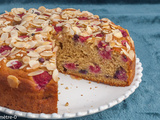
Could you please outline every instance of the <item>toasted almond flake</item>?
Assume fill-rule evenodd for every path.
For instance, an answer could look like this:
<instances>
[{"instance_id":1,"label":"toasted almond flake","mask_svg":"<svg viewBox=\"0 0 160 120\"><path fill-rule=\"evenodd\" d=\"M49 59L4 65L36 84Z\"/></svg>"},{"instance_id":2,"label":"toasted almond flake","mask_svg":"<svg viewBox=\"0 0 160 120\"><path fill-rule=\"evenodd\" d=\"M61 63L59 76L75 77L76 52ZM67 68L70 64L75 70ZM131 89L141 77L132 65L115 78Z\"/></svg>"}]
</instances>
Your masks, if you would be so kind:
<instances>
[{"instance_id":1,"label":"toasted almond flake","mask_svg":"<svg viewBox=\"0 0 160 120\"><path fill-rule=\"evenodd\" d=\"M105 42L110 42L112 39L112 34L110 33L111 34L106 34L105 38Z\"/></svg>"},{"instance_id":2,"label":"toasted almond flake","mask_svg":"<svg viewBox=\"0 0 160 120\"><path fill-rule=\"evenodd\" d=\"M76 27L72 27L72 28L75 33L75 34L79 35L81 32L81 31L78 27L74 26Z\"/></svg>"},{"instance_id":3,"label":"toasted almond flake","mask_svg":"<svg viewBox=\"0 0 160 120\"><path fill-rule=\"evenodd\" d=\"M127 36L127 39L129 39L133 47L134 47L134 42L130 36Z\"/></svg>"},{"instance_id":4,"label":"toasted almond flake","mask_svg":"<svg viewBox=\"0 0 160 120\"><path fill-rule=\"evenodd\" d=\"M56 52L58 50L58 46L56 46L55 48L54 46L53 52Z\"/></svg>"},{"instance_id":5,"label":"toasted almond flake","mask_svg":"<svg viewBox=\"0 0 160 120\"><path fill-rule=\"evenodd\" d=\"M27 55L34 58L35 57L39 57L40 56L37 52L31 51L27 54Z\"/></svg>"},{"instance_id":6,"label":"toasted almond flake","mask_svg":"<svg viewBox=\"0 0 160 120\"><path fill-rule=\"evenodd\" d=\"M130 50L129 53L129 57L132 61L134 58L135 54L133 50Z\"/></svg>"},{"instance_id":7,"label":"toasted almond flake","mask_svg":"<svg viewBox=\"0 0 160 120\"><path fill-rule=\"evenodd\" d=\"M44 26L43 32L48 32L52 31L52 27L48 26L46 26L45 28Z\"/></svg>"},{"instance_id":8,"label":"toasted almond flake","mask_svg":"<svg viewBox=\"0 0 160 120\"><path fill-rule=\"evenodd\" d=\"M16 51L11 51L11 54L8 56L13 56L20 52L22 50L14 50Z\"/></svg>"},{"instance_id":9,"label":"toasted almond flake","mask_svg":"<svg viewBox=\"0 0 160 120\"><path fill-rule=\"evenodd\" d=\"M81 31L80 35L85 37L89 36L88 33L84 32L82 33Z\"/></svg>"},{"instance_id":10,"label":"toasted almond flake","mask_svg":"<svg viewBox=\"0 0 160 120\"><path fill-rule=\"evenodd\" d=\"M56 67L57 66L53 63L49 63L51 64L46 64L46 68L49 70L54 70Z\"/></svg>"},{"instance_id":11,"label":"toasted almond flake","mask_svg":"<svg viewBox=\"0 0 160 120\"><path fill-rule=\"evenodd\" d=\"M6 44L10 44L12 39L11 38L7 38L5 41Z\"/></svg>"},{"instance_id":12,"label":"toasted almond flake","mask_svg":"<svg viewBox=\"0 0 160 120\"><path fill-rule=\"evenodd\" d=\"M24 21L28 22L33 20L34 18L34 16L30 16L27 15L23 16L22 22L26 22ZM31 21L30 24L32 24Z\"/></svg>"},{"instance_id":13,"label":"toasted almond flake","mask_svg":"<svg viewBox=\"0 0 160 120\"><path fill-rule=\"evenodd\" d=\"M111 48L115 46L115 42L111 42L110 45Z\"/></svg>"},{"instance_id":14,"label":"toasted almond flake","mask_svg":"<svg viewBox=\"0 0 160 120\"><path fill-rule=\"evenodd\" d=\"M22 61L26 64L28 64L30 60L30 57L28 56L24 56L22 59Z\"/></svg>"},{"instance_id":15,"label":"toasted almond flake","mask_svg":"<svg viewBox=\"0 0 160 120\"><path fill-rule=\"evenodd\" d=\"M8 33L3 33L1 36L1 40L0 38L1 41L5 41L8 37Z\"/></svg>"},{"instance_id":16,"label":"toasted almond flake","mask_svg":"<svg viewBox=\"0 0 160 120\"><path fill-rule=\"evenodd\" d=\"M30 48L30 45L25 42L18 42L11 44L15 47L20 48Z\"/></svg>"},{"instance_id":17,"label":"toasted almond flake","mask_svg":"<svg viewBox=\"0 0 160 120\"><path fill-rule=\"evenodd\" d=\"M18 88L18 87L20 83L20 82L16 76L10 75L7 77L7 80L9 84L10 87L13 88Z\"/></svg>"},{"instance_id":18,"label":"toasted almond flake","mask_svg":"<svg viewBox=\"0 0 160 120\"><path fill-rule=\"evenodd\" d=\"M11 38L14 39L12 38L17 38L18 36L18 31L16 30L12 30L10 34L11 34Z\"/></svg>"},{"instance_id":19,"label":"toasted almond flake","mask_svg":"<svg viewBox=\"0 0 160 120\"><path fill-rule=\"evenodd\" d=\"M92 33L92 30L88 25L86 29L86 30L89 35L93 34Z\"/></svg>"},{"instance_id":20,"label":"toasted almond flake","mask_svg":"<svg viewBox=\"0 0 160 120\"><path fill-rule=\"evenodd\" d=\"M38 9L39 11L43 13L44 11L45 13L46 9L44 6L40 6Z\"/></svg>"},{"instance_id":21,"label":"toasted almond flake","mask_svg":"<svg viewBox=\"0 0 160 120\"><path fill-rule=\"evenodd\" d=\"M71 28L69 33L72 35L74 35L74 33L73 28L72 30Z\"/></svg>"},{"instance_id":22,"label":"toasted almond flake","mask_svg":"<svg viewBox=\"0 0 160 120\"><path fill-rule=\"evenodd\" d=\"M31 60L30 59L29 64L32 69L35 69L39 67L40 65L41 64L37 61L35 60Z\"/></svg>"},{"instance_id":23,"label":"toasted almond flake","mask_svg":"<svg viewBox=\"0 0 160 120\"><path fill-rule=\"evenodd\" d=\"M4 51L1 53L0 54L1 59L3 57L9 56L8 55L10 54L10 50L6 50Z\"/></svg>"},{"instance_id":24,"label":"toasted almond flake","mask_svg":"<svg viewBox=\"0 0 160 120\"><path fill-rule=\"evenodd\" d=\"M44 37L40 34L36 34L35 36L36 40L42 40L43 38Z\"/></svg>"},{"instance_id":25,"label":"toasted almond flake","mask_svg":"<svg viewBox=\"0 0 160 120\"><path fill-rule=\"evenodd\" d=\"M24 65L23 65L18 69L22 69L27 66L26 64Z\"/></svg>"},{"instance_id":26,"label":"toasted almond flake","mask_svg":"<svg viewBox=\"0 0 160 120\"><path fill-rule=\"evenodd\" d=\"M8 26L2 29L4 32L10 32L13 28L13 26Z\"/></svg>"},{"instance_id":27,"label":"toasted almond flake","mask_svg":"<svg viewBox=\"0 0 160 120\"><path fill-rule=\"evenodd\" d=\"M51 51L45 51L39 54L42 56L52 56L53 54L53 52Z\"/></svg>"},{"instance_id":28,"label":"toasted almond flake","mask_svg":"<svg viewBox=\"0 0 160 120\"><path fill-rule=\"evenodd\" d=\"M52 47L52 45L43 45L38 47L35 49L36 50L34 51L39 53L45 50L50 50Z\"/></svg>"},{"instance_id":29,"label":"toasted almond flake","mask_svg":"<svg viewBox=\"0 0 160 120\"><path fill-rule=\"evenodd\" d=\"M32 48L36 46L37 42L38 41L30 41L26 43L29 45L29 48Z\"/></svg>"},{"instance_id":30,"label":"toasted almond flake","mask_svg":"<svg viewBox=\"0 0 160 120\"><path fill-rule=\"evenodd\" d=\"M9 67L15 64L17 64L16 60L17 62L18 60L19 59L15 59L13 60L9 60L11 61L7 62L6 66Z\"/></svg>"},{"instance_id":31,"label":"toasted almond flake","mask_svg":"<svg viewBox=\"0 0 160 120\"><path fill-rule=\"evenodd\" d=\"M62 12L62 9L58 7L59 8L56 8L57 13L58 12Z\"/></svg>"},{"instance_id":32,"label":"toasted almond flake","mask_svg":"<svg viewBox=\"0 0 160 120\"><path fill-rule=\"evenodd\" d=\"M52 77L55 82L58 82L58 70L56 68L53 72Z\"/></svg>"},{"instance_id":33,"label":"toasted almond flake","mask_svg":"<svg viewBox=\"0 0 160 120\"><path fill-rule=\"evenodd\" d=\"M21 21L21 18L19 17L14 17L14 20L17 21Z\"/></svg>"},{"instance_id":34,"label":"toasted almond flake","mask_svg":"<svg viewBox=\"0 0 160 120\"><path fill-rule=\"evenodd\" d=\"M33 68L27 67L26 70L31 70Z\"/></svg>"},{"instance_id":35,"label":"toasted almond flake","mask_svg":"<svg viewBox=\"0 0 160 120\"><path fill-rule=\"evenodd\" d=\"M123 36L120 30L117 29L113 31L113 35L118 38L124 37Z\"/></svg>"},{"instance_id":36,"label":"toasted almond flake","mask_svg":"<svg viewBox=\"0 0 160 120\"><path fill-rule=\"evenodd\" d=\"M25 33L27 32L26 28L24 26L20 25L16 25L16 27L20 32Z\"/></svg>"},{"instance_id":37,"label":"toasted almond flake","mask_svg":"<svg viewBox=\"0 0 160 120\"><path fill-rule=\"evenodd\" d=\"M36 47L35 52L39 53L45 50L45 48L41 46L37 48Z\"/></svg>"},{"instance_id":38,"label":"toasted almond flake","mask_svg":"<svg viewBox=\"0 0 160 120\"><path fill-rule=\"evenodd\" d=\"M128 43L126 42L127 51L131 50L130 49L130 47Z\"/></svg>"},{"instance_id":39,"label":"toasted almond flake","mask_svg":"<svg viewBox=\"0 0 160 120\"><path fill-rule=\"evenodd\" d=\"M115 45L121 46L121 43L117 42L117 40L115 40L113 41L117 44Z\"/></svg>"},{"instance_id":40,"label":"toasted almond flake","mask_svg":"<svg viewBox=\"0 0 160 120\"><path fill-rule=\"evenodd\" d=\"M39 70L29 73L28 76L35 76L43 73L45 71L40 69Z\"/></svg>"},{"instance_id":41,"label":"toasted almond flake","mask_svg":"<svg viewBox=\"0 0 160 120\"><path fill-rule=\"evenodd\" d=\"M122 50L121 53L123 53L130 58L129 53L125 50L122 48L120 49Z\"/></svg>"},{"instance_id":42,"label":"toasted almond flake","mask_svg":"<svg viewBox=\"0 0 160 120\"><path fill-rule=\"evenodd\" d=\"M58 19L59 21L60 17L60 16L56 14L54 14L49 18L53 21L56 19Z\"/></svg>"}]
</instances>

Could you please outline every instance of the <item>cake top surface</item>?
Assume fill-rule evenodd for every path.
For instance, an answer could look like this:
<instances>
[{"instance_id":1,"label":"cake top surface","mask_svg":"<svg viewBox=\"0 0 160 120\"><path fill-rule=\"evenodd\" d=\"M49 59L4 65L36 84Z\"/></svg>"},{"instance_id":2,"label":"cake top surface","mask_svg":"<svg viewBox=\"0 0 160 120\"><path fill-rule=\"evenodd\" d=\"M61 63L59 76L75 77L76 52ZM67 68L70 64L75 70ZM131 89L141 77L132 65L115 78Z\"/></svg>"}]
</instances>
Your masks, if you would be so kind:
<instances>
[{"instance_id":1,"label":"cake top surface","mask_svg":"<svg viewBox=\"0 0 160 120\"><path fill-rule=\"evenodd\" d=\"M49 74L53 76L52 77L56 82L58 79L58 71L56 67L56 52L58 48L55 44L56 39L61 39L63 35L72 36L73 40L81 42L83 44L85 43L90 44L91 47L102 47L103 50L105 45L106 50L114 49L127 56L131 60L133 60L135 55L134 50L134 45L133 41L129 35L128 31L110 21L109 19L105 18L99 19L99 16L93 14L87 11L82 11L70 8L63 10L59 8L51 9L47 9L42 6L37 9L32 8L26 11L24 8L13 8L10 13L6 11L4 14L0 15L0 61L4 61L7 67L14 69L20 69L28 71L28 76L35 76L44 73L44 71L48 71Z\"/></svg>"}]
</instances>

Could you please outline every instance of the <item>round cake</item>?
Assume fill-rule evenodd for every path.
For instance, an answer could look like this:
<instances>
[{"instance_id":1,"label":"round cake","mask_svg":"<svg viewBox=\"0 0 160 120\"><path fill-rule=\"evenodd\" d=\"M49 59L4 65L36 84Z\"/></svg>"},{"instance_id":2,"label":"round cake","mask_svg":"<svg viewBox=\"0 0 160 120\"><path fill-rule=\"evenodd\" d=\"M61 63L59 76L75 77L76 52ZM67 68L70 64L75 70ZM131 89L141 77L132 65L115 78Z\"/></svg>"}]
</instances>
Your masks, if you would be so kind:
<instances>
[{"instance_id":1,"label":"round cake","mask_svg":"<svg viewBox=\"0 0 160 120\"><path fill-rule=\"evenodd\" d=\"M51 9L47 9L42 6L37 9L32 8L28 10L21 8L13 8L10 12L6 12L0 16L0 93L0 106L6 107L12 109L26 112L39 113L57 113L58 89L58 74L59 72L75 76L89 80L115 86L129 86L133 80L135 73L135 52L134 43L127 30L115 24L106 18L100 19L98 15L94 15L87 11L82 11L70 8L63 10L59 8Z\"/></svg>"}]
</instances>

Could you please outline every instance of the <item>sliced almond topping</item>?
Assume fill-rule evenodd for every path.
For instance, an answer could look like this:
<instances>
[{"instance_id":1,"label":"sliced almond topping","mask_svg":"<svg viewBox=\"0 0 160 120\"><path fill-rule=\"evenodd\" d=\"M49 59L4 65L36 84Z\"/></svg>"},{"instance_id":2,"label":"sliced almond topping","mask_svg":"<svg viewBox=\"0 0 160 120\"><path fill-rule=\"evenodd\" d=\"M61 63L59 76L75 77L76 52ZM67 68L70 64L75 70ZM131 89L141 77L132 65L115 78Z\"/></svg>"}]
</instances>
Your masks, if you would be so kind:
<instances>
[{"instance_id":1,"label":"sliced almond topping","mask_svg":"<svg viewBox=\"0 0 160 120\"><path fill-rule=\"evenodd\" d=\"M78 27L74 26L76 27L72 27L73 31L78 35L82 32L81 31Z\"/></svg>"},{"instance_id":2,"label":"sliced almond topping","mask_svg":"<svg viewBox=\"0 0 160 120\"><path fill-rule=\"evenodd\" d=\"M11 51L11 54L8 56L13 56L20 52L22 50L14 50L16 51Z\"/></svg>"},{"instance_id":3,"label":"sliced almond topping","mask_svg":"<svg viewBox=\"0 0 160 120\"><path fill-rule=\"evenodd\" d=\"M5 41L8 37L8 33L3 33L1 36L1 40L0 38L1 41Z\"/></svg>"},{"instance_id":4,"label":"sliced almond topping","mask_svg":"<svg viewBox=\"0 0 160 120\"><path fill-rule=\"evenodd\" d=\"M16 25L16 27L20 32L25 33L27 32L26 28L24 26L20 25Z\"/></svg>"},{"instance_id":5,"label":"sliced almond topping","mask_svg":"<svg viewBox=\"0 0 160 120\"><path fill-rule=\"evenodd\" d=\"M11 33L10 33L12 38L17 38L18 36L18 31L16 30L12 30Z\"/></svg>"},{"instance_id":6,"label":"sliced almond topping","mask_svg":"<svg viewBox=\"0 0 160 120\"><path fill-rule=\"evenodd\" d=\"M30 41L26 43L29 45L29 48L32 48L36 46L37 42L38 41Z\"/></svg>"},{"instance_id":7,"label":"sliced almond topping","mask_svg":"<svg viewBox=\"0 0 160 120\"><path fill-rule=\"evenodd\" d=\"M53 14L50 18L53 22L54 20L55 19L60 19L60 16L56 14Z\"/></svg>"},{"instance_id":8,"label":"sliced almond topping","mask_svg":"<svg viewBox=\"0 0 160 120\"><path fill-rule=\"evenodd\" d=\"M53 52L51 51L45 51L39 54L42 56L52 56L53 54Z\"/></svg>"},{"instance_id":9,"label":"sliced almond topping","mask_svg":"<svg viewBox=\"0 0 160 120\"><path fill-rule=\"evenodd\" d=\"M25 64L23 65L18 69L22 69L28 65Z\"/></svg>"},{"instance_id":10,"label":"sliced almond topping","mask_svg":"<svg viewBox=\"0 0 160 120\"><path fill-rule=\"evenodd\" d=\"M130 49L130 47L128 43L126 42L127 51L131 50Z\"/></svg>"},{"instance_id":11,"label":"sliced almond topping","mask_svg":"<svg viewBox=\"0 0 160 120\"><path fill-rule=\"evenodd\" d=\"M30 59L29 64L32 69L35 69L39 67L40 65L41 64L37 61L35 60L31 60Z\"/></svg>"},{"instance_id":12,"label":"sliced almond topping","mask_svg":"<svg viewBox=\"0 0 160 120\"><path fill-rule=\"evenodd\" d=\"M29 73L28 76L35 76L43 73L45 71L40 69L39 70Z\"/></svg>"},{"instance_id":13,"label":"sliced almond topping","mask_svg":"<svg viewBox=\"0 0 160 120\"><path fill-rule=\"evenodd\" d=\"M18 48L30 48L30 45L25 42L15 42L17 43L13 43L13 47L14 46Z\"/></svg>"},{"instance_id":14,"label":"sliced almond topping","mask_svg":"<svg viewBox=\"0 0 160 120\"><path fill-rule=\"evenodd\" d=\"M27 54L27 55L31 57L39 57L40 56L37 52L31 51Z\"/></svg>"},{"instance_id":15,"label":"sliced almond topping","mask_svg":"<svg viewBox=\"0 0 160 120\"><path fill-rule=\"evenodd\" d=\"M38 10L42 12L42 13L46 11L46 8L43 6L39 7Z\"/></svg>"},{"instance_id":16,"label":"sliced almond topping","mask_svg":"<svg viewBox=\"0 0 160 120\"><path fill-rule=\"evenodd\" d=\"M52 77L55 82L58 82L58 70L56 68L53 73Z\"/></svg>"},{"instance_id":17,"label":"sliced almond topping","mask_svg":"<svg viewBox=\"0 0 160 120\"><path fill-rule=\"evenodd\" d=\"M56 46L55 48L54 46L53 52L56 52L58 50L58 46Z\"/></svg>"},{"instance_id":18,"label":"sliced almond topping","mask_svg":"<svg viewBox=\"0 0 160 120\"><path fill-rule=\"evenodd\" d=\"M120 30L117 29L113 31L113 35L118 38L124 37L123 36Z\"/></svg>"},{"instance_id":19,"label":"sliced almond topping","mask_svg":"<svg viewBox=\"0 0 160 120\"><path fill-rule=\"evenodd\" d=\"M10 32L13 28L13 26L8 26L2 29L4 32Z\"/></svg>"},{"instance_id":20,"label":"sliced almond topping","mask_svg":"<svg viewBox=\"0 0 160 120\"><path fill-rule=\"evenodd\" d=\"M129 56L131 60L133 60L135 55L134 51L132 50L129 51Z\"/></svg>"},{"instance_id":21,"label":"sliced almond topping","mask_svg":"<svg viewBox=\"0 0 160 120\"><path fill-rule=\"evenodd\" d=\"M18 87L20 83L20 82L16 76L10 75L7 77L7 80L9 84L10 87L13 88L18 88Z\"/></svg>"},{"instance_id":22,"label":"sliced almond topping","mask_svg":"<svg viewBox=\"0 0 160 120\"><path fill-rule=\"evenodd\" d=\"M18 61L18 59L13 59L15 60L9 60L11 61L7 62L6 66L9 67L13 65L14 63L17 64L16 61Z\"/></svg>"},{"instance_id":23,"label":"sliced almond topping","mask_svg":"<svg viewBox=\"0 0 160 120\"><path fill-rule=\"evenodd\" d=\"M39 46L39 47L35 49L35 52L39 53L45 50L45 48L41 46Z\"/></svg>"},{"instance_id":24,"label":"sliced almond topping","mask_svg":"<svg viewBox=\"0 0 160 120\"><path fill-rule=\"evenodd\" d=\"M86 29L88 34L91 35L92 34L92 30L88 25Z\"/></svg>"},{"instance_id":25,"label":"sliced almond topping","mask_svg":"<svg viewBox=\"0 0 160 120\"><path fill-rule=\"evenodd\" d=\"M14 17L14 20L17 21L21 21L21 18L19 17Z\"/></svg>"},{"instance_id":26,"label":"sliced almond topping","mask_svg":"<svg viewBox=\"0 0 160 120\"><path fill-rule=\"evenodd\" d=\"M106 42L110 42L112 39L112 34L110 33L111 34L106 34L105 41Z\"/></svg>"},{"instance_id":27,"label":"sliced almond topping","mask_svg":"<svg viewBox=\"0 0 160 120\"><path fill-rule=\"evenodd\" d=\"M22 61L26 64L28 64L30 60L30 57L26 56L25 55L22 59Z\"/></svg>"},{"instance_id":28,"label":"sliced almond topping","mask_svg":"<svg viewBox=\"0 0 160 120\"><path fill-rule=\"evenodd\" d=\"M38 47L35 49L36 50L34 51L39 53L45 50L48 50L52 48L52 45L43 45Z\"/></svg>"},{"instance_id":29,"label":"sliced almond topping","mask_svg":"<svg viewBox=\"0 0 160 120\"><path fill-rule=\"evenodd\" d=\"M49 63L51 64L46 64L47 69L50 70L54 70L56 67L57 66L53 63Z\"/></svg>"}]
</instances>

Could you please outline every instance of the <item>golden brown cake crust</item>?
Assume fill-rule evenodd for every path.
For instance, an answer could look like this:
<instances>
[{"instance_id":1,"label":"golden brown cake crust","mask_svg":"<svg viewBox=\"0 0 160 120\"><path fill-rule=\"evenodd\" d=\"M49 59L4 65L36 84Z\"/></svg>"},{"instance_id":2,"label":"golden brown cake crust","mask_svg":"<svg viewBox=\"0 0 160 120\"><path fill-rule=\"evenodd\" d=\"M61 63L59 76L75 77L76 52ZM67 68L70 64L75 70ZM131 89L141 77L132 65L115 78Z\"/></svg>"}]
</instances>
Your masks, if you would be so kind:
<instances>
[{"instance_id":1,"label":"golden brown cake crust","mask_svg":"<svg viewBox=\"0 0 160 120\"><path fill-rule=\"evenodd\" d=\"M27 112L38 113L49 113L47 114L56 113L57 111L58 92L58 86L57 82L53 81L53 80L47 85L45 89L39 89L33 79L28 79L28 77L27 73L21 70L13 70L9 68L7 68L3 62L0 62L0 65L2 69L0 69L0 82L4 84L0 84L0 106L7 107L11 109ZM17 77L20 82L20 83L17 90L17 88L11 88L8 83L7 80L7 76L9 75L13 75Z\"/></svg>"}]
</instances>

